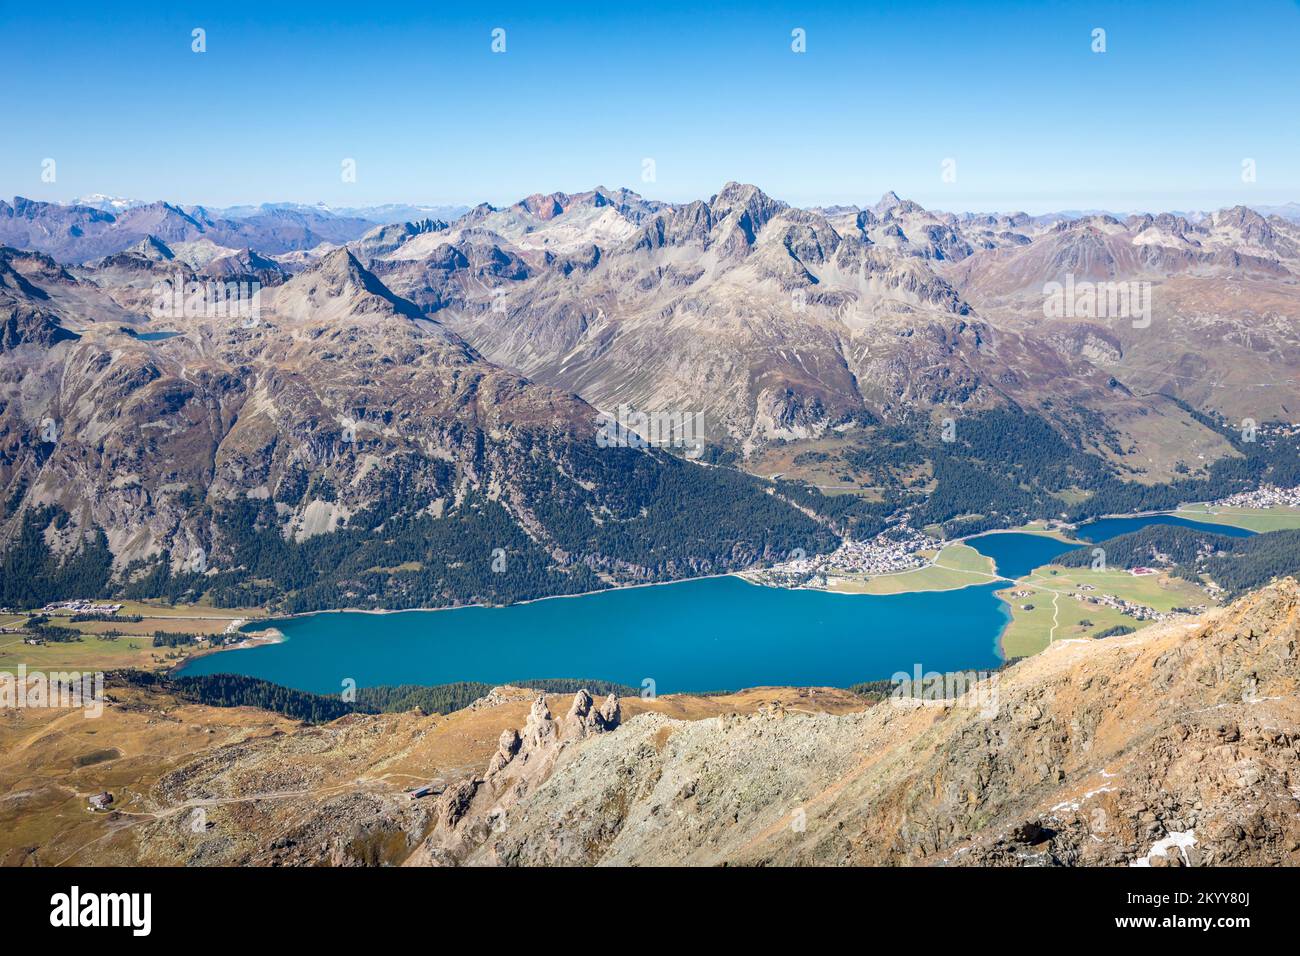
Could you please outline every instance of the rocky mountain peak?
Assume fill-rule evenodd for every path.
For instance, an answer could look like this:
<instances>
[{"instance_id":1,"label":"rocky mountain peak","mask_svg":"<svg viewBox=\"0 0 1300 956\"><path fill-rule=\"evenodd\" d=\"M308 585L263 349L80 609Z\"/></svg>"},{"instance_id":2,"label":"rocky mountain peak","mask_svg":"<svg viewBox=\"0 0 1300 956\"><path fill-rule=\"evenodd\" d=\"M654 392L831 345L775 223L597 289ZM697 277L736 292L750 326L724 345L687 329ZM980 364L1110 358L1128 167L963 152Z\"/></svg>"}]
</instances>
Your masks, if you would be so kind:
<instances>
[{"instance_id":1,"label":"rocky mountain peak","mask_svg":"<svg viewBox=\"0 0 1300 956\"><path fill-rule=\"evenodd\" d=\"M542 221L548 221L564 213L574 198L562 192L556 192L548 195L534 194L520 201L516 206Z\"/></svg>"},{"instance_id":2,"label":"rocky mountain peak","mask_svg":"<svg viewBox=\"0 0 1300 956\"><path fill-rule=\"evenodd\" d=\"M466 213L462 220L470 222L483 219L498 211L497 208L488 203L484 202L475 206Z\"/></svg>"},{"instance_id":3,"label":"rocky mountain peak","mask_svg":"<svg viewBox=\"0 0 1300 956\"><path fill-rule=\"evenodd\" d=\"M344 247L333 251L324 256L313 271L320 277L345 282L364 283L367 277L374 278L358 260L348 248Z\"/></svg>"},{"instance_id":4,"label":"rocky mountain peak","mask_svg":"<svg viewBox=\"0 0 1300 956\"><path fill-rule=\"evenodd\" d=\"M1250 225L1262 225L1266 223L1266 218L1246 205L1238 205L1218 212L1214 218L1219 225L1227 226L1244 227Z\"/></svg>"},{"instance_id":5,"label":"rocky mountain peak","mask_svg":"<svg viewBox=\"0 0 1300 956\"><path fill-rule=\"evenodd\" d=\"M731 181L726 183L720 192L710 199L709 203L719 218L731 213L739 211L749 213L753 218L756 225L760 227L787 206L786 204L773 199L756 186Z\"/></svg>"},{"instance_id":6,"label":"rocky mountain peak","mask_svg":"<svg viewBox=\"0 0 1300 956\"><path fill-rule=\"evenodd\" d=\"M772 199L754 185L728 182L718 194L711 198L710 203L715 229L723 230L713 239L720 242L719 251L724 258L742 255L753 245L763 227L786 208L785 204Z\"/></svg>"},{"instance_id":7,"label":"rocky mountain peak","mask_svg":"<svg viewBox=\"0 0 1300 956\"><path fill-rule=\"evenodd\" d=\"M1214 223L1218 228L1236 231L1244 242L1278 252L1284 252L1293 256L1297 250L1297 243L1280 235L1274 227L1275 223L1285 227L1285 221L1276 217L1266 218L1254 210L1242 205L1239 205L1215 214Z\"/></svg>"},{"instance_id":8,"label":"rocky mountain peak","mask_svg":"<svg viewBox=\"0 0 1300 956\"><path fill-rule=\"evenodd\" d=\"M880 200L870 208L875 215L880 216L899 205L902 201L895 191L890 190L883 194Z\"/></svg>"},{"instance_id":9,"label":"rocky mountain peak","mask_svg":"<svg viewBox=\"0 0 1300 956\"><path fill-rule=\"evenodd\" d=\"M173 260L175 255L168 245L156 236L149 234L138 243L127 250L128 254L135 255L156 262L164 262Z\"/></svg>"},{"instance_id":10,"label":"rocky mountain peak","mask_svg":"<svg viewBox=\"0 0 1300 956\"><path fill-rule=\"evenodd\" d=\"M357 259L350 249L342 247L329 253L310 269L293 278L282 287L280 296L276 298L277 307L304 298L311 304L320 304L327 300L336 300L330 303L332 311L341 313L350 308L359 314L372 313L380 302L395 313L410 318L421 318L421 312L414 304L396 295Z\"/></svg>"}]
</instances>

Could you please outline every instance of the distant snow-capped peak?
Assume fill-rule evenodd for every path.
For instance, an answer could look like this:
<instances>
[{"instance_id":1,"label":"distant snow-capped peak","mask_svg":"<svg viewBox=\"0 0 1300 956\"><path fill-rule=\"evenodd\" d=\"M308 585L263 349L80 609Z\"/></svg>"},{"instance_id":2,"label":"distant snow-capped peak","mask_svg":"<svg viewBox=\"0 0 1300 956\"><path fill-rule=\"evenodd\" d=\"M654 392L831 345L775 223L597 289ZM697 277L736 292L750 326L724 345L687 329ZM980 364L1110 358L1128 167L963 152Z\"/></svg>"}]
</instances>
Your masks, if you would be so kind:
<instances>
[{"instance_id":1,"label":"distant snow-capped peak","mask_svg":"<svg viewBox=\"0 0 1300 956\"><path fill-rule=\"evenodd\" d=\"M110 196L102 193L94 193L86 196L77 198L72 201L72 205L92 207L103 211L118 212L147 205L144 201L128 198Z\"/></svg>"}]
</instances>

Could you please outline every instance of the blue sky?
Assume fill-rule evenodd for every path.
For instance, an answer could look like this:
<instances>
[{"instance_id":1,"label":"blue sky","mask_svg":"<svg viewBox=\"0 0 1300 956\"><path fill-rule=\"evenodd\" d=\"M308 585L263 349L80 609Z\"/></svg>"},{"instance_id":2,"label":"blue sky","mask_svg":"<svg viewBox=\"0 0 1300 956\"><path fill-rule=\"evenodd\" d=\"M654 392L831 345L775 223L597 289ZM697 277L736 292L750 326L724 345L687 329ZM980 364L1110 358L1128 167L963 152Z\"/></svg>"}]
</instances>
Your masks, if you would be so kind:
<instances>
[{"instance_id":1,"label":"blue sky","mask_svg":"<svg viewBox=\"0 0 1300 956\"><path fill-rule=\"evenodd\" d=\"M753 182L779 198L799 204L872 202L887 189L942 209L1188 209L1300 199L1300 6L1292 0L1245 3L749 3L532 4L242 3L81 5L0 0L8 115L0 155L0 195L62 200L95 192L213 206L274 200L359 205L384 202L510 202L530 192L624 186L667 201L708 197L729 179ZM206 29L207 53L191 52L191 30ZM794 28L806 30L807 53L790 50ZM491 30L506 30L506 53L493 54ZM1106 30L1106 53L1092 53L1092 30ZM1242 160L1255 160L1256 183L1242 183ZM55 183L41 182L46 157L57 161ZM341 163L356 160L356 182L342 182ZM955 159L955 183L941 177L945 159ZM654 182L642 181L646 158L654 159Z\"/></svg>"}]
</instances>

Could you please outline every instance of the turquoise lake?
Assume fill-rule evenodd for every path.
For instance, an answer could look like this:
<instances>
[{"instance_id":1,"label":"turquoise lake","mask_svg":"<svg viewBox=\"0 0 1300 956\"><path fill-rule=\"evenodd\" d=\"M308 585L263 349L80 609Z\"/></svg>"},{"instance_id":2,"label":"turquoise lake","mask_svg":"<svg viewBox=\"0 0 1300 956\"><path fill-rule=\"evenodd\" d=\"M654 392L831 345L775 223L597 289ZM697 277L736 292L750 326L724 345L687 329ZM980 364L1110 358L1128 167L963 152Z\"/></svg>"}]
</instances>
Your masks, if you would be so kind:
<instances>
[{"instance_id":1,"label":"turquoise lake","mask_svg":"<svg viewBox=\"0 0 1300 956\"><path fill-rule=\"evenodd\" d=\"M998 573L1010 578L1019 578L1063 553L1078 548L1079 544L1065 543L1045 535L1010 532L992 532L967 539L965 543L994 560ZM1247 537L1256 533L1247 529L1190 520L1171 515L1160 514L1138 517L1117 517L1098 519L1080 526L1073 534L1083 542L1095 542L1138 531L1152 525L1173 525L1235 537Z\"/></svg>"},{"instance_id":2,"label":"turquoise lake","mask_svg":"<svg viewBox=\"0 0 1300 956\"><path fill-rule=\"evenodd\" d=\"M1099 519L1081 526L1075 534L1083 540L1092 542L1104 540L1123 534L1134 532L1151 525L1173 525L1191 528L1195 530L1226 535L1232 537L1251 537L1255 532L1242 528L1226 525L1195 521L1172 515L1159 514L1139 517L1116 517Z\"/></svg>"},{"instance_id":3,"label":"turquoise lake","mask_svg":"<svg viewBox=\"0 0 1300 956\"><path fill-rule=\"evenodd\" d=\"M1018 578L1027 574L1033 569L1049 562L1059 554L1079 548L1079 544L1067 544L1046 535L1010 532L994 532L967 539L965 543L994 561L997 573L1009 578Z\"/></svg>"},{"instance_id":4,"label":"turquoise lake","mask_svg":"<svg viewBox=\"0 0 1300 956\"><path fill-rule=\"evenodd\" d=\"M658 693L732 689L764 685L841 686L884 678L920 665L925 672L999 666L998 642L1011 614L994 593L1005 581L948 591L889 595L856 595L755 586L730 576L537 601L503 608L467 608L375 614L353 612L325 613L248 625L250 633L274 626L287 637L280 643L217 653L192 660L179 668L182 675L237 673L308 691L337 694L346 678L361 686L479 681L495 684L545 678L605 679L637 687L648 677ZM1075 546L1041 535L1007 532L981 535L966 542L994 560L1000 576L1019 577ZM1103 519L1079 529L1084 540L1099 540L1154 524L1182 524L1241 536L1252 532L1161 516Z\"/></svg>"},{"instance_id":5,"label":"turquoise lake","mask_svg":"<svg viewBox=\"0 0 1300 956\"><path fill-rule=\"evenodd\" d=\"M500 608L465 608L385 614L327 613L260 624L280 628L287 641L200 657L183 666L182 674L238 673L309 691L337 694L345 677L362 686L405 683L438 684L466 680L500 683L552 677L599 678L639 687L646 678L654 679L656 692L733 689L770 684L844 686L866 680L887 679L897 671L995 668L1001 662L995 644L1010 615L989 584L954 591L872 596L760 587L729 576L546 600Z\"/></svg>"}]
</instances>

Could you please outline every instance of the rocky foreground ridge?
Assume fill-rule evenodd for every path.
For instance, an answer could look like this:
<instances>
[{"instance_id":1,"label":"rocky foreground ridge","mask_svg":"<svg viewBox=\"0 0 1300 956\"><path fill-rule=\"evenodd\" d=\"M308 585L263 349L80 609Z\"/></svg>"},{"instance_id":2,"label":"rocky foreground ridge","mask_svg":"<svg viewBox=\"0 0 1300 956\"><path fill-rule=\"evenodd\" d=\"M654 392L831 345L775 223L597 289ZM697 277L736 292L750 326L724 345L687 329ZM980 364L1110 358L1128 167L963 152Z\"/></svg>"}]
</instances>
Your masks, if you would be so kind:
<instances>
[{"instance_id":1,"label":"rocky foreground ridge","mask_svg":"<svg viewBox=\"0 0 1300 956\"><path fill-rule=\"evenodd\" d=\"M456 862L537 865L577 864L1273 865L1300 861L1300 702L1296 697L1299 588L1289 579L1194 622L1160 625L1120 639L1060 642L947 707L901 706L891 701L848 715L798 713L773 705L751 715L686 722L651 713L563 749L546 781L525 790L518 784L501 788L487 834L466 850L478 821L443 819L409 862Z\"/></svg>"},{"instance_id":2,"label":"rocky foreground ridge","mask_svg":"<svg viewBox=\"0 0 1300 956\"><path fill-rule=\"evenodd\" d=\"M325 726L303 727L262 711L200 707L138 696L116 699L99 722L73 714L20 712L0 724L0 860L7 863L539 865L1275 865L1300 863L1300 618L1300 585L1288 578L1193 621L1160 624L1114 639L1059 642L944 705L867 701L839 690L765 688L719 697L675 695L654 700L547 696L507 687L452 715L352 715ZM118 814L87 814L84 795L110 785L116 790ZM78 751L118 747L120 759L80 766ZM429 783L432 796L411 797L407 790Z\"/></svg>"}]
</instances>

